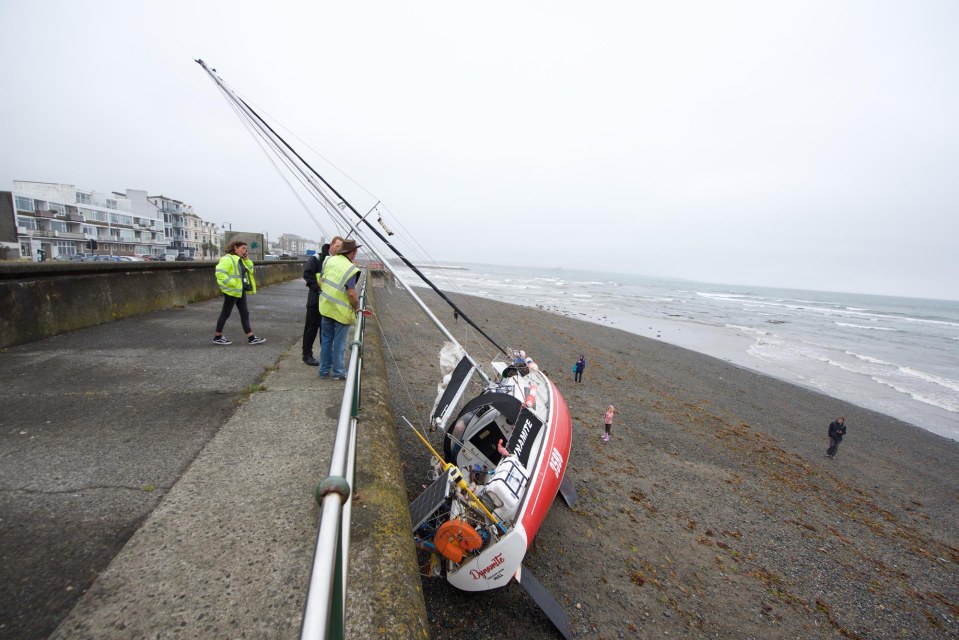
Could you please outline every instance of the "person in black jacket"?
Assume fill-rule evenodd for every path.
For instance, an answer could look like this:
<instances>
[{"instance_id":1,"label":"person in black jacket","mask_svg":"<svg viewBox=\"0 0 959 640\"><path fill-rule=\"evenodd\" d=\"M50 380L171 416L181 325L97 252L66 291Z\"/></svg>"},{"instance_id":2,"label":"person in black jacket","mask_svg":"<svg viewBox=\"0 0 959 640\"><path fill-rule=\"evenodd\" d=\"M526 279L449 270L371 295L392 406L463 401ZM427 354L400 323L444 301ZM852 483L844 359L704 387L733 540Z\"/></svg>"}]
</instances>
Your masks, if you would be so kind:
<instances>
[{"instance_id":1,"label":"person in black jacket","mask_svg":"<svg viewBox=\"0 0 959 640\"><path fill-rule=\"evenodd\" d=\"M329 244L324 244L320 253L308 257L304 264L303 275L308 291L307 307L302 346L303 362L310 366L318 366L319 362L313 355L313 346L321 326L321 315L319 311L319 301L320 287L316 277L322 270L324 260L331 255L335 255L342 244L343 239L335 235Z\"/></svg>"},{"instance_id":2,"label":"person in black jacket","mask_svg":"<svg viewBox=\"0 0 959 640\"><path fill-rule=\"evenodd\" d=\"M844 421L844 417L838 417L835 421L830 424L828 430L828 434L830 445L826 452L826 456L830 458L834 458L838 450L839 445L847 430Z\"/></svg>"}]
</instances>

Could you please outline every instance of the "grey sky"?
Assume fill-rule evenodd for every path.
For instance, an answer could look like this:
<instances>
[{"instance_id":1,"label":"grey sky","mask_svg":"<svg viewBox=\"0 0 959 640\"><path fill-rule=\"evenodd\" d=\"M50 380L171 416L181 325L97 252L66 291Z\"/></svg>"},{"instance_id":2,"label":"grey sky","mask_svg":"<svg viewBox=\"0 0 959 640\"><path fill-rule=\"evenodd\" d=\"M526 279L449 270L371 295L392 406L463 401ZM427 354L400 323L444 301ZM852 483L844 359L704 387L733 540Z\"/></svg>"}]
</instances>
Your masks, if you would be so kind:
<instances>
[{"instance_id":1,"label":"grey sky","mask_svg":"<svg viewBox=\"0 0 959 640\"><path fill-rule=\"evenodd\" d=\"M361 211L382 199L390 226L410 233L436 260L588 268L724 282L959 299L959 2L413 2L141 2L4 0L0 4L2 75L0 189L10 189L14 179L69 183L102 191L138 188L186 201L204 218L250 231L291 232L319 240L321 234L193 58L202 58L241 94L373 192L353 198ZM340 175L328 177L353 196Z\"/></svg>"}]
</instances>

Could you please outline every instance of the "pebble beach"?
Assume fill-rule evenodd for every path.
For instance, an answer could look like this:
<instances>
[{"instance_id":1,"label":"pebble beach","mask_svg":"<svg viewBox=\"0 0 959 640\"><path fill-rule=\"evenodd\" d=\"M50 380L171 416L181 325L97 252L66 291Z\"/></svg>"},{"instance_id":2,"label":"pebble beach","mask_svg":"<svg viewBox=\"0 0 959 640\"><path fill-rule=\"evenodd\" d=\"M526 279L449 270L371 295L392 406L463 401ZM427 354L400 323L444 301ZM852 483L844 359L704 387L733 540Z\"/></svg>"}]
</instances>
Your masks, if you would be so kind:
<instances>
[{"instance_id":1,"label":"pebble beach","mask_svg":"<svg viewBox=\"0 0 959 640\"><path fill-rule=\"evenodd\" d=\"M506 348L523 349L550 375L567 400L573 419L573 443L568 470L580 498L573 509L556 500L524 564L565 608L576 638L959 638L959 443L887 416L698 353L608 327L537 309L455 294L451 296L469 317ZM371 304L384 339L408 495L411 502L426 485L429 454L400 417L425 426L441 375L437 355L444 339L405 292L388 287L376 290ZM561 637L517 583L493 592L471 594L457 591L441 579L423 579L432 636L482 640L512 636L528 639ZM417 291L479 362L489 361L497 352L432 292ZM828 424L841 414L850 428L835 459L825 458ZM602 440L604 409L613 403L617 411L609 443ZM582 352L589 361L581 384L574 384L570 366ZM441 449L442 433L428 433L433 445Z\"/></svg>"}]
</instances>

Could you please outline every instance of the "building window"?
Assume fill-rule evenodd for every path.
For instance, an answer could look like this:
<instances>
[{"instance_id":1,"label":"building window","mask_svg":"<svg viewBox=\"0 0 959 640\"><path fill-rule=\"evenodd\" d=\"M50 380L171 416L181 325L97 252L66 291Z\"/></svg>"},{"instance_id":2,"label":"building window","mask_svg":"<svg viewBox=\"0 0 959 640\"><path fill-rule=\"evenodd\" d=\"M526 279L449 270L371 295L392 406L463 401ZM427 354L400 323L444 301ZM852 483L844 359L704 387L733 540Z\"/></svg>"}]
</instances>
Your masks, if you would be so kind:
<instances>
[{"instance_id":1,"label":"building window","mask_svg":"<svg viewBox=\"0 0 959 640\"><path fill-rule=\"evenodd\" d=\"M64 204L54 203L48 203L49 210L53 211L59 215L66 215L66 210Z\"/></svg>"},{"instance_id":2,"label":"building window","mask_svg":"<svg viewBox=\"0 0 959 640\"><path fill-rule=\"evenodd\" d=\"M34 218L19 216L17 219L17 227L23 227L29 230L34 230L38 228L36 219Z\"/></svg>"},{"instance_id":3,"label":"building window","mask_svg":"<svg viewBox=\"0 0 959 640\"><path fill-rule=\"evenodd\" d=\"M83 193L79 192L76 192L76 203L81 204L92 204L91 198L90 194Z\"/></svg>"},{"instance_id":4,"label":"building window","mask_svg":"<svg viewBox=\"0 0 959 640\"><path fill-rule=\"evenodd\" d=\"M66 223L62 221L50 220L50 230L64 232L69 231Z\"/></svg>"},{"instance_id":5,"label":"building window","mask_svg":"<svg viewBox=\"0 0 959 640\"><path fill-rule=\"evenodd\" d=\"M31 212L35 211L33 199L17 196L15 199L15 203L16 209L20 211Z\"/></svg>"},{"instance_id":6,"label":"building window","mask_svg":"<svg viewBox=\"0 0 959 640\"><path fill-rule=\"evenodd\" d=\"M117 209L117 201L114 199L108 199L110 198L106 199L106 207L110 209Z\"/></svg>"},{"instance_id":7,"label":"building window","mask_svg":"<svg viewBox=\"0 0 959 640\"><path fill-rule=\"evenodd\" d=\"M56 243L58 255L75 255L76 251L75 245L73 242L65 241L57 241Z\"/></svg>"}]
</instances>

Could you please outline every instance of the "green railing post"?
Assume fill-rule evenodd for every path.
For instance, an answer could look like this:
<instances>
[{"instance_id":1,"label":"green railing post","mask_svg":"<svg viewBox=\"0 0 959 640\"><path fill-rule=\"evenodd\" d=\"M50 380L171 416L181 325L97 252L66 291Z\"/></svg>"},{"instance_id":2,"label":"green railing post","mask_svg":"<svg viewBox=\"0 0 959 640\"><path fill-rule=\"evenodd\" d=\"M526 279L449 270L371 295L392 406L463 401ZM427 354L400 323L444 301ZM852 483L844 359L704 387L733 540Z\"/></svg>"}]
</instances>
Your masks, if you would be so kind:
<instances>
[{"instance_id":1,"label":"green railing post","mask_svg":"<svg viewBox=\"0 0 959 640\"><path fill-rule=\"evenodd\" d=\"M339 534L336 540L334 579L332 597L332 606L327 637L331 640L345 640L345 603L343 599L343 568L344 560L341 556L342 540Z\"/></svg>"}]
</instances>

